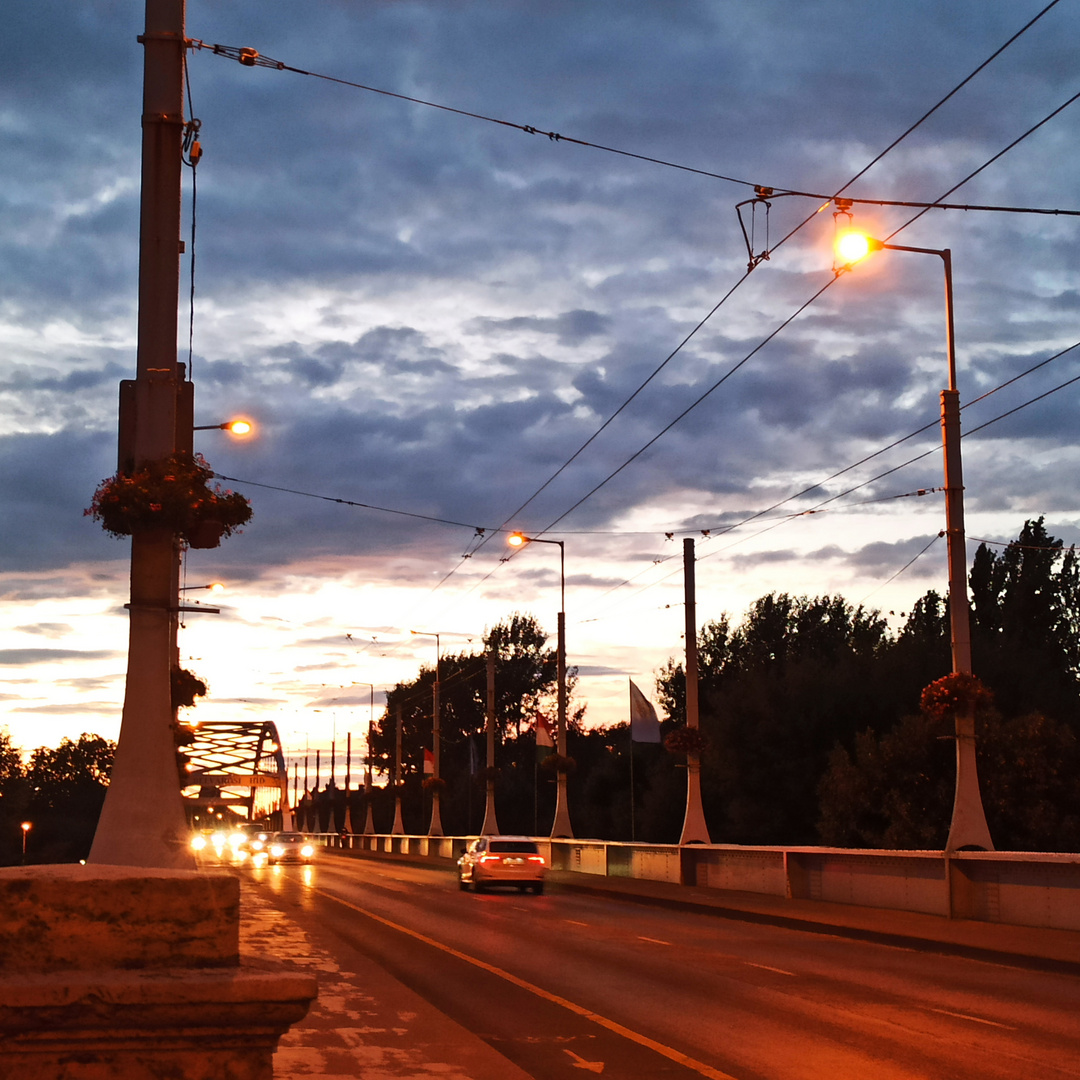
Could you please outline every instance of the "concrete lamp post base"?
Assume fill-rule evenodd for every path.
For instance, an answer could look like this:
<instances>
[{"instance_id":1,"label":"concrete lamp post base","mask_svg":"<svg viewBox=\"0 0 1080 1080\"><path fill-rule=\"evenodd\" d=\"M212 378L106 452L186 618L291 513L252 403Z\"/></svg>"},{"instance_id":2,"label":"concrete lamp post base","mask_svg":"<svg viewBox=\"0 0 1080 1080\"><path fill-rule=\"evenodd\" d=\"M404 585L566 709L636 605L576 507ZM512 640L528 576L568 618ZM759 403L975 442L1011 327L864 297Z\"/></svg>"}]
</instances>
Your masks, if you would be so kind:
<instances>
[{"instance_id":1,"label":"concrete lamp post base","mask_svg":"<svg viewBox=\"0 0 1080 1080\"><path fill-rule=\"evenodd\" d=\"M59 866L0 869L0 908L4 913L0 942L0 1075L40 1080L273 1080L272 1057L281 1034L305 1015L317 989L313 977L244 966L239 957L239 880L231 876L127 867Z\"/></svg>"}]
</instances>

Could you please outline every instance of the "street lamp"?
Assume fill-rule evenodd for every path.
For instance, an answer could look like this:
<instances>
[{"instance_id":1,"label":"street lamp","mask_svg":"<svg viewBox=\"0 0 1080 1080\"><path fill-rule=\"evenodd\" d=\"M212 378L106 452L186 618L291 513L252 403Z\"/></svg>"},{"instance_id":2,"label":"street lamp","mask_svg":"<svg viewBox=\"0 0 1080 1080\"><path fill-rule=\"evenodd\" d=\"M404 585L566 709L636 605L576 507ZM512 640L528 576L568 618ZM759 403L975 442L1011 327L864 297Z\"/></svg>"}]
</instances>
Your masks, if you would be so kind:
<instances>
[{"instance_id":1,"label":"street lamp","mask_svg":"<svg viewBox=\"0 0 1080 1080\"><path fill-rule=\"evenodd\" d=\"M933 249L885 243L855 230L845 230L837 239L835 249L842 262L841 270L848 270L872 252L886 250L935 255L941 258L944 268L948 386L940 395L946 505L946 527L952 667L954 673L972 674L972 668L964 514L959 394L956 383L952 266L950 249ZM956 713L957 773L953 812L946 849L950 851L966 848L993 849L980 794L975 755L974 710L971 706Z\"/></svg>"},{"instance_id":2,"label":"street lamp","mask_svg":"<svg viewBox=\"0 0 1080 1080\"><path fill-rule=\"evenodd\" d=\"M21 822L22 838L22 863L25 864L27 855L27 839L29 831L32 827L32 823L28 821Z\"/></svg>"},{"instance_id":3,"label":"street lamp","mask_svg":"<svg viewBox=\"0 0 1080 1080\"><path fill-rule=\"evenodd\" d=\"M440 778L440 664L441 655L440 633L410 630L411 635L434 637L436 641L436 655L435 678L433 685L433 766L431 791L432 795L432 808L428 836L444 836L441 820L439 782Z\"/></svg>"},{"instance_id":4,"label":"street lamp","mask_svg":"<svg viewBox=\"0 0 1080 1080\"><path fill-rule=\"evenodd\" d=\"M512 532L506 542L517 549L534 542L557 545L560 553L560 610L558 614L557 659L557 717L556 750L561 758L567 758L567 703L566 680L565 605L565 550L563 541L530 536L517 532ZM556 838L573 838L573 833L567 803L567 773L562 769L557 769L557 786L556 805L551 837Z\"/></svg>"},{"instance_id":5,"label":"street lamp","mask_svg":"<svg viewBox=\"0 0 1080 1080\"><path fill-rule=\"evenodd\" d=\"M242 438L253 434L255 426L252 421L242 418L237 418L217 424L194 426L192 431L222 430L227 431L231 434Z\"/></svg>"},{"instance_id":6,"label":"street lamp","mask_svg":"<svg viewBox=\"0 0 1080 1080\"><path fill-rule=\"evenodd\" d=\"M371 735L374 710L374 684L361 682L356 685L367 685L369 689L369 718L367 730L367 742L365 776L364 786L366 807L365 823L363 833L369 836L375 834L371 796L372 788L372 764Z\"/></svg>"}]
</instances>

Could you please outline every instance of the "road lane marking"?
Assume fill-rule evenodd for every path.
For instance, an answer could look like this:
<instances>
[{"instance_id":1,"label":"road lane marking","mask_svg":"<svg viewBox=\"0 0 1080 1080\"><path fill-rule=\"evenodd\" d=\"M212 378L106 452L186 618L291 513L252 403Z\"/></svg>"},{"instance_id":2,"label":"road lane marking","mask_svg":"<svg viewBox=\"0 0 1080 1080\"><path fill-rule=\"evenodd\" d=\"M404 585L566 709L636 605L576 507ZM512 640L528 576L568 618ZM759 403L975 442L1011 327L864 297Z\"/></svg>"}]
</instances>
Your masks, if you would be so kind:
<instances>
[{"instance_id":1,"label":"road lane marking","mask_svg":"<svg viewBox=\"0 0 1080 1080\"><path fill-rule=\"evenodd\" d=\"M651 1050L711 1080L739 1080L730 1074L714 1068L691 1057L560 996L545 990L503 969L488 963L352 903L334 894L314 887L312 891L391 929L404 934L500 978L538 997L591 1021L619 1036Z\"/></svg>"},{"instance_id":2,"label":"road lane marking","mask_svg":"<svg viewBox=\"0 0 1080 1080\"><path fill-rule=\"evenodd\" d=\"M604 1068L604 1062L595 1062L587 1061L571 1050L564 1048L564 1052L573 1059L573 1067L583 1069L599 1074L603 1072Z\"/></svg>"},{"instance_id":3,"label":"road lane marking","mask_svg":"<svg viewBox=\"0 0 1080 1080\"><path fill-rule=\"evenodd\" d=\"M576 920L564 919L563 921L570 924L584 927L588 927L590 924Z\"/></svg>"},{"instance_id":4,"label":"road lane marking","mask_svg":"<svg viewBox=\"0 0 1080 1080\"><path fill-rule=\"evenodd\" d=\"M992 1026L1009 1030L1018 1030L1017 1027L968 1014L926 1006L928 1010L939 1014L974 1022L989 1026Z\"/></svg>"},{"instance_id":5,"label":"road lane marking","mask_svg":"<svg viewBox=\"0 0 1080 1080\"><path fill-rule=\"evenodd\" d=\"M649 937L638 935L638 939L642 941L663 945L670 947L671 943L666 941Z\"/></svg>"},{"instance_id":6,"label":"road lane marking","mask_svg":"<svg viewBox=\"0 0 1080 1080\"><path fill-rule=\"evenodd\" d=\"M748 966L792 977L796 977L795 973L767 965L760 964L747 961L742 961Z\"/></svg>"}]
</instances>

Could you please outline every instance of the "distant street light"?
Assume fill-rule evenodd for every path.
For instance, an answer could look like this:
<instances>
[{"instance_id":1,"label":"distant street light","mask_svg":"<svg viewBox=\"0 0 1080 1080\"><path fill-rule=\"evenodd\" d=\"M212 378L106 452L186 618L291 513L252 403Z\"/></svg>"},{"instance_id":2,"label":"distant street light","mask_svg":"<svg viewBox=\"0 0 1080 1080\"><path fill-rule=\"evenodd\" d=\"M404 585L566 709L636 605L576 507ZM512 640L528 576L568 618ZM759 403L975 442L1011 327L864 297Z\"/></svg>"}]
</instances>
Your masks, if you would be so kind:
<instances>
[{"instance_id":1,"label":"distant street light","mask_svg":"<svg viewBox=\"0 0 1080 1080\"><path fill-rule=\"evenodd\" d=\"M226 586L220 582L213 582L208 584L190 585L180 586L180 591L199 590L205 589L215 593L219 593L225 591Z\"/></svg>"},{"instance_id":2,"label":"distant street light","mask_svg":"<svg viewBox=\"0 0 1080 1080\"><path fill-rule=\"evenodd\" d=\"M560 610L558 614L557 659L557 718L556 751L561 758L567 758L567 698L566 675L565 606L565 550L563 541L529 536L519 532L512 532L507 539L508 545L520 548L532 542L557 545L560 552ZM567 773L558 768L556 804L551 836L555 838L573 838L573 833L567 805Z\"/></svg>"},{"instance_id":3,"label":"distant street light","mask_svg":"<svg viewBox=\"0 0 1080 1080\"><path fill-rule=\"evenodd\" d=\"M952 265L950 249L934 249L888 244L855 230L844 230L836 240L835 250L847 271L872 252L887 250L936 255L942 259L945 279L946 339L949 387L940 394L946 505L946 526L952 666L954 673L972 674L969 600L967 592L967 566L964 515L959 394L956 383ZM949 851L970 847L993 850L979 789L975 753L974 711L972 707L956 714L957 773L953 812L947 845Z\"/></svg>"},{"instance_id":4,"label":"distant street light","mask_svg":"<svg viewBox=\"0 0 1080 1080\"><path fill-rule=\"evenodd\" d=\"M21 822L22 838L22 863L25 865L27 856L27 839L29 831L32 827L32 823L28 821Z\"/></svg>"}]
</instances>

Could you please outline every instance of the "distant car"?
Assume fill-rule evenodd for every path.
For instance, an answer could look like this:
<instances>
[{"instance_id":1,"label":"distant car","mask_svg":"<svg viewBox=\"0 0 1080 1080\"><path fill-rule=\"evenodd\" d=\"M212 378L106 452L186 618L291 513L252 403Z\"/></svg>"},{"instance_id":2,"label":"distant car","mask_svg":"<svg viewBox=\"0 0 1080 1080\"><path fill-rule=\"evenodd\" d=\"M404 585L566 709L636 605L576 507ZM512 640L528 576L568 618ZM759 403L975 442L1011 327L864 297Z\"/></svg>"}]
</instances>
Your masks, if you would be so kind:
<instances>
[{"instance_id":1,"label":"distant car","mask_svg":"<svg viewBox=\"0 0 1080 1080\"><path fill-rule=\"evenodd\" d=\"M464 890L471 886L474 891L483 893L489 886L500 885L514 886L523 891L531 889L537 896L544 892L544 876L547 869L546 862L535 841L525 837L500 836L496 837L481 837L471 843L458 862L459 887Z\"/></svg>"},{"instance_id":2,"label":"distant car","mask_svg":"<svg viewBox=\"0 0 1080 1080\"><path fill-rule=\"evenodd\" d=\"M302 833L294 832L278 832L271 837L266 849L271 863L278 863L291 861L298 862L310 863L315 856L316 846L314 842Z\"/></svg>"},{"instance_id":3,"label":"distant car","mask_svg":"<svg viewBox=\"0 0 1080 1080\"><path fill-rule=\"evenodd\" d=\"M247 836L239 829L214 828L201 830L193 834L189 846L202 862L212 862L216 860L220 865L242 863L249 855Z\"/></svg>"}]
</instances>

